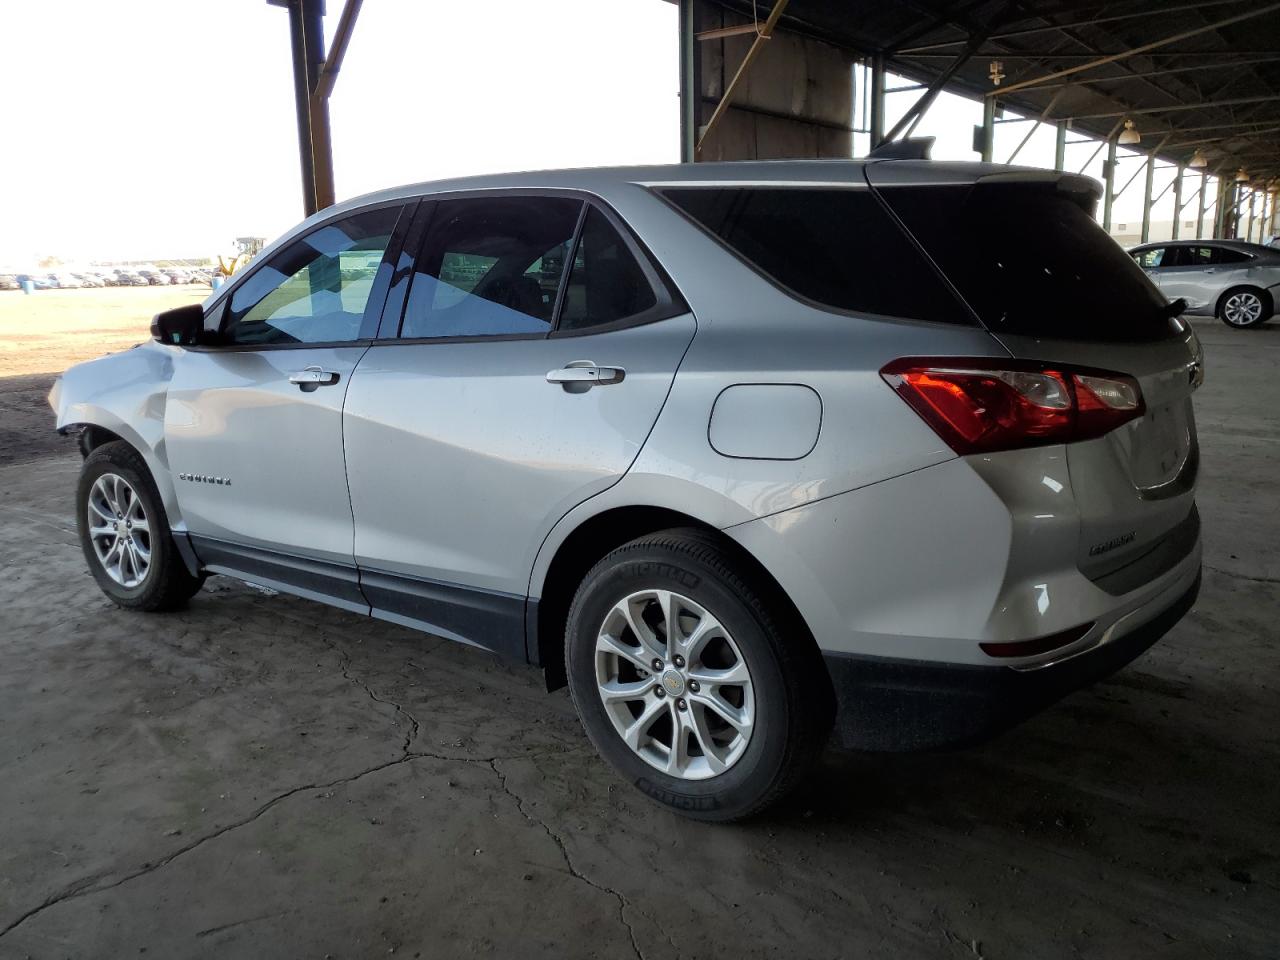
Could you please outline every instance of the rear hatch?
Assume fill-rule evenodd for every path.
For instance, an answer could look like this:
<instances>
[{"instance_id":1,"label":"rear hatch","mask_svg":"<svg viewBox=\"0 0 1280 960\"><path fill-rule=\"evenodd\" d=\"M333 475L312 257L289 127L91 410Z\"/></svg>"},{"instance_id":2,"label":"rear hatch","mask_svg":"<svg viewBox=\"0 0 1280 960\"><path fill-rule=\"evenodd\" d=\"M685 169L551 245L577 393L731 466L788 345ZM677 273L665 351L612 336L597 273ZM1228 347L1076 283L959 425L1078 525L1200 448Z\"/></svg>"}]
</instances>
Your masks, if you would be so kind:
<instances>
[{"instance_id":1,"label":"rear hatch","mask_svg":"<svg viewBox=\"0 0 1280 960\"><path fill-rule=\"evenodd\" d=\"M1066 445L1068 468L1081 523L1077 557L1080 570L1112 593L1128 592L1174 564L1193 547L1199 527L1193 504L1198 455L1191 396L1202 375L1200 345L1189 325L1170 317L1165 299L1130 258L1093 220L1096 184L1082 177L1047 173L1003 173L968 182L948 182L945 174L922 186L917 164L880 163L867 165L869 181L982 322L1015 357L1121 373L1135 379L1141 387L1146 413L1099 438Z\"/></svg>"}]
</instances>

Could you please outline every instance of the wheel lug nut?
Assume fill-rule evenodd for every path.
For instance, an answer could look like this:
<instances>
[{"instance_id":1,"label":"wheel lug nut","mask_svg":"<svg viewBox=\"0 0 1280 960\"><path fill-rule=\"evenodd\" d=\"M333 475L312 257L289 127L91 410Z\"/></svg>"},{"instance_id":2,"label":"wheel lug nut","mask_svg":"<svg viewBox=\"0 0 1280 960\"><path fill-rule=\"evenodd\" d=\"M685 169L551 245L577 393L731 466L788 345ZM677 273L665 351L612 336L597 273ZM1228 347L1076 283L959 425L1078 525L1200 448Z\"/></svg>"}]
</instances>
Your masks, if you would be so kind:
<instances>
[{"instance_id":1,"label":"wheel lug nut","mask_svg":"<svg viewBox=\"0 0 1280 960\"><path fill-rule=\"evenodd\" d=\"M687 710L687 701L683 698L679 698L677 701L677 708L681 711Z\"/></svg>"},{"instance_id":2,"label":"wheel lug nut","mask_svg":"<svg viewBox=\"0 0 1280 960\"><path fill-rule=\"evenodd\" d=\"M661 659L655 658L652 662L653 671L658 672L662 671L663 667L663 662Z\"/></svg>"},{"instance_id":3,"label":"wheel lug nut","mask_svg":"<svg viewBox=\"0 0 1280 960\"><path fill-rule=\"evenodd\" d=\"M677 654L673 659L674 665L678 668L683 668L685 665L685 661L683 657Z\"/></svg>"},{"instance_id":4,"label":"wheel lug nut","mask_svg":"<svg viewBox=\"0 0 1280 960\"><path fill-rule=\"evenodd\" d=\"M665 689L660 685L655 688L654 692L656 697L660 699L665 696Z\"/></svg>"},{"instance_id":5,"label":"wheel lug nut","mask_svg":"<svg viewBox=\"0 0 1280 960\"><path fill-rule=\"evenodd\" d=\"M694 693L698 692L700 688L700 684L695 680L690 680L688 686L689 690Z\"/></svg>"}]
</instances>

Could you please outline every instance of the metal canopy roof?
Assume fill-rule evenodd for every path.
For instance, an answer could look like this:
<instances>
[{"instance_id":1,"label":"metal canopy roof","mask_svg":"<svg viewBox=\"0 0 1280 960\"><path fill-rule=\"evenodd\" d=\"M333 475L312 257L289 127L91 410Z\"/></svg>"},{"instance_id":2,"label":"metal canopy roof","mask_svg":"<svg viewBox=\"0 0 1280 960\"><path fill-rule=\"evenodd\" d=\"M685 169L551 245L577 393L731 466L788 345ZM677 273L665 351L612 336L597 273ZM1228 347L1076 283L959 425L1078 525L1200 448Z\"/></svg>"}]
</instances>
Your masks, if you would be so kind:
<instances>
[{"instance_id":1,"label":"metal canopy roof","mask_svg":"<svg viewBox=\"0 0 1280 960\"><path fill-rule=\"evenodd\" d=\"M982 97L995 95L1002 106L1052 122L1070 118L1073 129L1104 139L1114 135L1125 118L1133 120L1142 136L1141 148L1182 164L1188 162L1197 148L1204 150L1211 172L1231 173L1242 165L1256 181L1280 175L1280 4L1246 0L1072 2L1068 0L972 0L949 4L936 0L790 0L777 27L833 43L863 56L883 55L888 69L925 84L944 81L947 89ZM753 0L719 0L720 5L752 18ZM1000 61L1004 76L998 87L991 80L992 61Z\"/></svg>"}]
</instances>

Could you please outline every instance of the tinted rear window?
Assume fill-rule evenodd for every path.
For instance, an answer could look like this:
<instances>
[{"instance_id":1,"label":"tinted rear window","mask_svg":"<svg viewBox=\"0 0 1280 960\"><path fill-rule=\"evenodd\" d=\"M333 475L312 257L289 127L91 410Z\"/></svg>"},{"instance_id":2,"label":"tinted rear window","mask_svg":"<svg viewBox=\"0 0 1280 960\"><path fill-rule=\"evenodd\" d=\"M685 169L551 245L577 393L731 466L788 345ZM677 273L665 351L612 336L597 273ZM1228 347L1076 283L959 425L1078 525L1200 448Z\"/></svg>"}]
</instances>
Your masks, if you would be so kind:
<instances>
[{"instance_id":1,"label":"tinted rear window","mask_svg":"<svg viewBox=\"0 0 1280 960\"><path fill-rule=\"evenodd\" d=\"M869 190L849 188L744 188L696 187L667 189L661 194L767 277L801 297L838 310L920 320L973 324L972 318Z\"/></svg>"},{"instance_id":2,"label":"tinted rear window","mask_svg":"<svg viewBox=\"0 0 1280 960\"><path fill-rule=\"evenodd\" d=\"M1131 258L1080 205L1051 185L1004 184L996 185L884 187L880 193L991 331L1048 338L1096 341L1138 341L1164 338L1174 331L1165 314L1166 301Z\"/></svg>"}]
</instances>

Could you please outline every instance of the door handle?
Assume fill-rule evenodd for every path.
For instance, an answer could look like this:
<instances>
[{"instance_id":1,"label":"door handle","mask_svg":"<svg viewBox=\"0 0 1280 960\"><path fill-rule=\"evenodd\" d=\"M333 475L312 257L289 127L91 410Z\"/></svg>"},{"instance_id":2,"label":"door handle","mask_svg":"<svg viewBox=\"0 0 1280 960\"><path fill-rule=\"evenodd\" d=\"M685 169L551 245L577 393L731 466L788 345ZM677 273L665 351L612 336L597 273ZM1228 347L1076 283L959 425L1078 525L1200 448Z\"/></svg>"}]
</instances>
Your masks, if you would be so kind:
<instances>
[{"instance_id":1,"label":"door handle","mask_svg":"<svg viewBox=\"0 0 1280 960\"><path fill-rule=\"evenodd\" d=\"M289 382L297 385L304 391L312 391L320 386L336 384L339 380L339 374L334 371L325 370L317 366L312 366L299 371L295 371L289 375Z\"/></svg>"},{"instance_id":2,"label":"door handle","mask_svg":"<svg viewBox=\"0 0 1280 960\"><path fill-rule=\"evenodd\" d=\"M618 367L598 366L589 361L574 361L563 368L550 371L546 374L546 382L562 384L568 390L584 390L597 385L608 385L622 382L625 376L625 369Z\"/></svg>"}]
</instances>

